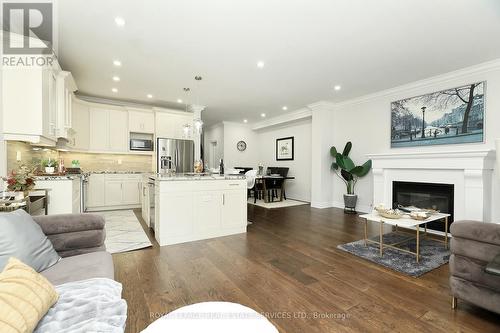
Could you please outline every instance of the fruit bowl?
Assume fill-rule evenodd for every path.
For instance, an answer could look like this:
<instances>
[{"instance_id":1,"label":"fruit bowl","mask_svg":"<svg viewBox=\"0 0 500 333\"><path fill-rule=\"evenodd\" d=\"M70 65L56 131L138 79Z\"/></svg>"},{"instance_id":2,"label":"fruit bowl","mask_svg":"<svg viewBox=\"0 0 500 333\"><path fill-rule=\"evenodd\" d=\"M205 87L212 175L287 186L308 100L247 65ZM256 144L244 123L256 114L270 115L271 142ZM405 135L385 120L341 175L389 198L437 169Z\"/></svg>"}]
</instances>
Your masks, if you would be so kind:
<instances>
[{"instance_id":1,"label":"fruit bowl","mask_svg":"<svg viewBox=\"0 0 500 333\"><path fill-rule=\"evenodd\" d=\"M391 209L384 210L380 209L379 211L378 209L378 214L383 217L391 219L398 219L402 217L403 215L399 210L395 210Z\"/></svg>"}]
</instances>

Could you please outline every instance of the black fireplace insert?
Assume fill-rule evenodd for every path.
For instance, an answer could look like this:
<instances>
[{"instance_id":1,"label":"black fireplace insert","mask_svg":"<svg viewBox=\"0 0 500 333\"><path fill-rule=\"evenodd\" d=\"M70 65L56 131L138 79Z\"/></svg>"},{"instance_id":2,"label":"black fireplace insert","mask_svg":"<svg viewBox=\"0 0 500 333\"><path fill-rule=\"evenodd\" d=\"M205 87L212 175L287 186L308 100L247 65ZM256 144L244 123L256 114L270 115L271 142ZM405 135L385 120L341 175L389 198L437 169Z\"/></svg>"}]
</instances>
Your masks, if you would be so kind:
<instances>
[{"instance_id":1,"label":"black fireplace insert","mask_svg":"<svg viewBox=\"0 0 500 333\"><path fill-rule=\"evenodd\" d=\"M449 221L450 225L454 219L454 184L427 183L394 181L393 184L393 208L397 208L398 205L407 206L414 206L420 208L439 210L441 212L451 214ZM444 232L445 228L443 221L428 222L428 228L434 230Z\"/></svg>"}]
</instances>

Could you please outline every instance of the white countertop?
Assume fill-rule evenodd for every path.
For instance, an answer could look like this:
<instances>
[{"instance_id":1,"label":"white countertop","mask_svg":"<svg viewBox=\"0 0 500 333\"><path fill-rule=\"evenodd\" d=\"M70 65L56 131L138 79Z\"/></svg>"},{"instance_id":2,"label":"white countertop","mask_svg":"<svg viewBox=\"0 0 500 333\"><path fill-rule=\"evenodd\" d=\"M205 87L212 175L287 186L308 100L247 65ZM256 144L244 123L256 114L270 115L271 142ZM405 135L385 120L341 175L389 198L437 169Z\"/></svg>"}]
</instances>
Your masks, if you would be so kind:
<instances>
[{"instance_id":1,"label":"white countertop","mask_svg":"<svg viewBox=\"0 0 500 333\"><path fill-rule=\"evenodd\" d=\"M220 175L216 174L212 175L190 175L182 174L168 175L154 174L149 177L158 181L193 181L216 180L244 180L246 179L245 175Z\"/></svg>"}]
</instances>

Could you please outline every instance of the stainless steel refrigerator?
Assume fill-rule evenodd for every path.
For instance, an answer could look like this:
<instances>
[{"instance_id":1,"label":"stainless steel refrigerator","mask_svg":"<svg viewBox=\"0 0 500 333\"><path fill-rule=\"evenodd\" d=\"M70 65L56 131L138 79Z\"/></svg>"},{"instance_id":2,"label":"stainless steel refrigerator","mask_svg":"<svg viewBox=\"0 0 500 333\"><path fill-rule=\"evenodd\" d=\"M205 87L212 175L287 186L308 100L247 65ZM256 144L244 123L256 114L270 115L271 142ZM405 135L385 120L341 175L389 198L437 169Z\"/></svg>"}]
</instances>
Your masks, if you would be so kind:
<instances>
[{"instance_id":1,"label":"stainless steel refrigerator","mask_svg":"<svg viewBox=\"0 0 500 333\"><path fill-rule=\"evenodd\" d=\"M157 172L160 173L168 171L174 171L177 173L182 173L193 172L194 168L194 141L192 140L171 139L165 138L157 138Z\"/></svg>"}]
</instances>

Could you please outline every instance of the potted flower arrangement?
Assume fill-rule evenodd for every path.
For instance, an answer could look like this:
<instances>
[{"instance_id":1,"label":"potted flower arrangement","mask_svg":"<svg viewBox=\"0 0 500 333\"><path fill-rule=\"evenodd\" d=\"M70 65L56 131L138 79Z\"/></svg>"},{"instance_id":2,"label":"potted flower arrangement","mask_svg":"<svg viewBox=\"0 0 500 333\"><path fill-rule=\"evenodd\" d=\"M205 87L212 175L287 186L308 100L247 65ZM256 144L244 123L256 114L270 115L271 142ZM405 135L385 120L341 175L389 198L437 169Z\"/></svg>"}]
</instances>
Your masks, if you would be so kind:
<instances>
[{"instance_id":1,"label":"potted flower arrangement","mask_svg":"<svg viewBox=\"0 0 500 333\"><path fill-rule=\"evenodd\" d=\"M354 163L348 156L352 146L352 142L347 142L342 153L338 153L336 148L333 145L330 150L330 154L336 160L332 163L331 168L335 173L345 184L348 192L344 196L344 202L345 206L344 211L347 213L356 213L355 209L357 201L357 196L354 191L355 186L359 178L365 176L370 171L372 164L371 160L366 161L363 165L357 166Z\"/></svg>"},{"instance_id":2,"label":"potted flower arrangement","mask_svg":"<svg viewBox=\"0 0 500 333\"><path fill-rule=\"evenodd\" d=\"M55 172L55 168L57 167L57 161L50 158L46 159L45 159L41 162L43 169L44 167L45 173L46 173L50 174Z\"/></svg>"},{"instance_id":3,"label":"potted flower arrangement","mask_svg":"<svg viewBox=\"0 0 500 333\"><path fill-rule=\"evenodd\" d=\"M4 178L7 183L7 189L10 191L15 191L24 192L26 197L29 191L34 188L35 184L34 173L36 169L36 166L29 166L22 164L20 164L17 170L12 170L8 177Z\"/></svg>"}]
</instances>

